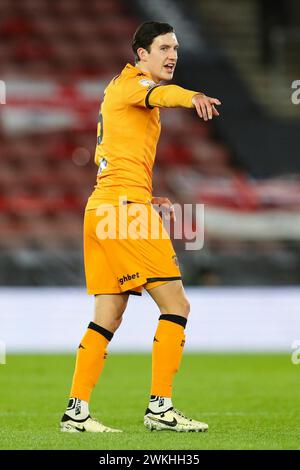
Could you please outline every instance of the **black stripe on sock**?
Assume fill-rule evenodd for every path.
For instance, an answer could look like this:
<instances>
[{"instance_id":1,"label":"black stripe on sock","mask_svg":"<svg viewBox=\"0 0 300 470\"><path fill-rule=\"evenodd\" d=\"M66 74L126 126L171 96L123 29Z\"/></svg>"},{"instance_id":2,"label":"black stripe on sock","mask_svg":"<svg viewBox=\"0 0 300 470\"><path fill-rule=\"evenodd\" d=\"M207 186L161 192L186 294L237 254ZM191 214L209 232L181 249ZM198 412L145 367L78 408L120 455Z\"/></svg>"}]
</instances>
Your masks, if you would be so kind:
<instances>
[{"instance_id":1,"label":"black stripe on sock","mask_svg":"<svg viewBox=\"0 0 300 470\"><path fill-rule=\"evenodd\" d=\"M170 314L162 314L161 316L160 314L159 320L165 320L173 322L182 326L185 328L187 323L187 319L182 316L178 315Z\"/></svg>"},{"instance_id":2,"label":"black stripe on sock","mask_svg":"<svg viewBox=\"0 0 300 470\"><path fill-rule=\"evenodd\" d=\"M88 326L88 328L93 330L97 332L103 336L109 341L111 341L112 337L113 337L113 333L106 329L100 326L93 322L90 322Z\"/></svg>"}]
</instances>

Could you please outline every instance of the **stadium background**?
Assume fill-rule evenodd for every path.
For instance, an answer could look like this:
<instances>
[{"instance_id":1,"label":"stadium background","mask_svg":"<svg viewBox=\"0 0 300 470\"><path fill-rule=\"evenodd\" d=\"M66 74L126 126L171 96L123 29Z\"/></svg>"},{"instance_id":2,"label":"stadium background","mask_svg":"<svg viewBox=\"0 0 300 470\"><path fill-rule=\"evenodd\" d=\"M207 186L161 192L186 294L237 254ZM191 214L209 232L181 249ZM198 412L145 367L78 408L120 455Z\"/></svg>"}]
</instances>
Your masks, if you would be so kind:
<instances>
[{"instance_id":1,"label":"stadium background","mask_svg":"<svg viewBox=\"0 0 300 470\"><path fill-rule=\"evenodd\" d=\"M162 110L162 131L155 167L154 194L167 196L175 203L205 203L205 245L201 251L185 251L183 240L175 243L192 309L187 335L186 351L283 353L285 367L293 377L290 387L299 372L289 357L300 344L300 157L299 152L300 108L293 82L300 79L300 8L297 1L205 0L174 1L70 0L2 0L0 6L0 79L6 84L6 103L0 105L0 334L2 358L7 351L7 364L0 365L0 381L9 373L10 360L29 361L23 353L49 353L74 352L92 313L93 299L85 294L82 255L82 223L85 204L95 182L97 168L93 162L99 104L106 84L132 57L129 40L140 22L149 19L166 21L175 26L180 45L180 55L174 82L188 88L201 90L222 100L221 116L209 123L202 122L189 110ZM131 298L123 324L111 346L111 352L150 351L158 310L144 293L143 299ZM66 373L71 378L73 355Z\"/></svg>"}]
</instances>

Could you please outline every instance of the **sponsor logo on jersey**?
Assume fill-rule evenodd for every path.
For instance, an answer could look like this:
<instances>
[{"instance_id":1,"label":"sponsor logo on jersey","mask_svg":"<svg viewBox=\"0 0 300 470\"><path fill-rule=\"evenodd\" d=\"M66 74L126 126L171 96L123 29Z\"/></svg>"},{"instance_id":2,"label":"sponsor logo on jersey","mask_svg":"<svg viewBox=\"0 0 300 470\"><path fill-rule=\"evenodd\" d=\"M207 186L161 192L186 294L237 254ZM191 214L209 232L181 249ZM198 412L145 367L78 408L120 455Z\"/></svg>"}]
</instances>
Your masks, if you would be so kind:
<instances>
[{"instance_id":1,"label":"sponsor logo on jersey","mask_svg":"<svg viewBox=\"0 0 300 470\"><path fill-rule=\"evenodd\" d=\"M156 85L154 81L145 79L140 80L139 82L142 86L147 87L148 91L149 90L152 88Z\"/></svg>"}]
</instances>

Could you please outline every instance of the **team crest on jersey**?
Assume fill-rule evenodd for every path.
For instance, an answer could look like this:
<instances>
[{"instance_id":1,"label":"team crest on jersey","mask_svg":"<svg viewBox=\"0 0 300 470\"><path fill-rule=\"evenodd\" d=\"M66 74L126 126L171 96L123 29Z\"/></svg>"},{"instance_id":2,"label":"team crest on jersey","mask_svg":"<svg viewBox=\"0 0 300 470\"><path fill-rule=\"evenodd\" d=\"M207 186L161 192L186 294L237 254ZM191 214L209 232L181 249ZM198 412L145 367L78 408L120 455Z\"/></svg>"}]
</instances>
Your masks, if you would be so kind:
<instances>
[{"instance_id":1,"label":"team crest on jersey","mask_svg":"<svg viewBox=\"0 0 300 470\"><path fill-rule=\"evenodd\" d=\"M154 85L155 87L155 82L151 80L143 79L138 82L143 86L149 88L147 89L151 89Z\"/></svg>"}]
</instances>

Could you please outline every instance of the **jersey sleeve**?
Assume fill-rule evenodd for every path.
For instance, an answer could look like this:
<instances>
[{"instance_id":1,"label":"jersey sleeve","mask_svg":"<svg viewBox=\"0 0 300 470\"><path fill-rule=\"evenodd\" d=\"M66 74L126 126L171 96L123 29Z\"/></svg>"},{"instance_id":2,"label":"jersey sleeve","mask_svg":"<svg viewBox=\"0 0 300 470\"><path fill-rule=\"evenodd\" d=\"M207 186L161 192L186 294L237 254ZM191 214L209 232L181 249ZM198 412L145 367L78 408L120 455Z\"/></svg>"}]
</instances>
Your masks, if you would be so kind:
<instances>
[{"instance_id":1,"label":"jersey sleeve","mask_svg":"<svg viewBox=\"0 0 300 470\"><path fill-rule=\"evenodd\" d=\"M179 86L175 85L167 85L163 86L154 87L149 90L146 99L146 106L150 108L157 107L178 107L193 108L192 98L196 95L201 93L194 91L188 90Z\"/></svg>"},{"instance_id":2,"label":"jersey sleeve","mask_svg":"<svg viewBox=\"0 0 300 470\"><path fill-rule=\"evenodd\" d=\"M150 91L159 86L154 81L147 77L143 77L133 77L127 80L124 85L123 92L123 98L126 104L135 106L148 107L146 101L147 96Z\"/></svg>"}]
</instances>

